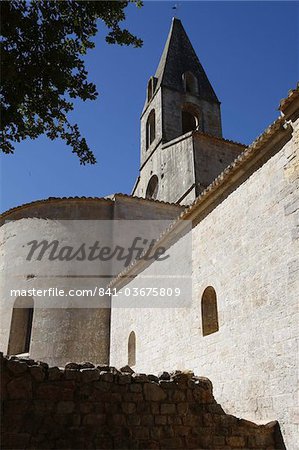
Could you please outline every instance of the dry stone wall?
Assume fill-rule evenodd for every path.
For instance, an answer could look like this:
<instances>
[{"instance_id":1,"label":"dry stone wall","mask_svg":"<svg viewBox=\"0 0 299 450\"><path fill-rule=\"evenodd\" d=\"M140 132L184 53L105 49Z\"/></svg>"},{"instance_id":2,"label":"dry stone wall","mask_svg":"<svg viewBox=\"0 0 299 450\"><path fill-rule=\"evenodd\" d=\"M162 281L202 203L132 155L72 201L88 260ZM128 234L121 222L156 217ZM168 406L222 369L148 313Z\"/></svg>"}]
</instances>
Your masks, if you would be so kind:
<instances>
[{"instance_id":1,"label":"dry stone wall","mask_svg":"<svg viewBox=\"0 0 299 450\"><path fill-rule=\"evenodd\" d=\"M208 379L177 371L171 374L164 372L157 376L134 373L129 367L119 370L106 366L95 366L90 363L77 364L69 363L62 369L29 359L7 358L1 354L2 392L3 409L2 424L2 449L185 449L199 449L228 450L237 449L276 450L284 448L280 441L278 423L274 422L259 426L247 421L226 414L213 397L211 383Z\"/></svg>"}]
</instances>

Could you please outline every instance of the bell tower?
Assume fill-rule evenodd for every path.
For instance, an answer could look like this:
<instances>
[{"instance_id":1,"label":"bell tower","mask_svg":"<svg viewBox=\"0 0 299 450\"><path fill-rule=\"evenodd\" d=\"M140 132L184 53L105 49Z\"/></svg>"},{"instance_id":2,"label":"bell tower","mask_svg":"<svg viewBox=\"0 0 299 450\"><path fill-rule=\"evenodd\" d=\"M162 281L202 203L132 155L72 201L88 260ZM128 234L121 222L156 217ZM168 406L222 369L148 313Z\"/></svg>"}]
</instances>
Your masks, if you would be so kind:
<instances>
[{"instance_id":1,"label":"bell tower","mask_svg":"<svg viewBox=\"0 0 299 450\"><path fill-rule=\"evenodd\" d=\"M203 134L208 137L222 140L220 103L194 50L180 20L173 17L170 31L156 73L148 81L145 104L141 116L141 158L140 175L133 190L133 195L155 198L165 201L179 203L190 202L196 198L206 185L210 183L221 170L206 167L204 171L202 157L198 158L200 150L195 143L195 135ZM219 158L224 164L224 168L233 159L229 153L228 158L223 157ZM211 165L205 154L205 164ZM205 171L210 171L209 175L202 176Z\"/></svg>"}]
</instances>

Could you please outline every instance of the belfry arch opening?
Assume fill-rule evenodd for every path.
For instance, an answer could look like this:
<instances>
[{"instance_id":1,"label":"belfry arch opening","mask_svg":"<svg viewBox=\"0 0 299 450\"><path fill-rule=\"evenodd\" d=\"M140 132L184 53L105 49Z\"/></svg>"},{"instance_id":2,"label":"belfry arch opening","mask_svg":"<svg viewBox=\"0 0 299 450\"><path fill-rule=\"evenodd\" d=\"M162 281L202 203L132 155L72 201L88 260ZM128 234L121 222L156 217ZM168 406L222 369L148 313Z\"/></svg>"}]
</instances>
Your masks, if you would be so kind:
<instances>
[{"instance_id":1,"label":"belfry arch opening","mask_svg":"<svg viewBox=\"0 0 299 450\"><path fill-rule=\"evenodd\" d=\"M183 83L185 92L190 93L196 95L198 94L198 83L197 79L193 74L192 72L188 71L189 72L185 72L182 77L183 79Z\"/></svg>"},{"instance_id":2,"label":"belfry arch opening","mask_svg":"<svg viewBox=\"0 0 299 450\"><path fill-rule=\"evenodd\" d=\"M147 120L146 125L146 148L150 148L149 147L154 140L156 135L156 127L155 110L153 109L150 113Z\"/></svg>"},{"instance_id":3,"label":"belfry arch opening","mask_svg":"<svg viewBox=\"0 0 299 450\"><path fill-rule=\"evenodd\" d=\"M149 198L155 199L157 198L158 190L158 177L155 175L153 175L150 179L147 186L146 193L146 198L151 199Z\"/></svg>"},{"instance_id":4,"label":"belfry arch opening","mask_svg":"<svg viewBox=\"0 0 299 450\"><path fill-rule=\"evenodd\" d=\"M197 129L198 125L198 119L196 115L192 112L184 109L182 111L182 134L184 134L194 130Z\"/></svg>"},{"instance_id":5,"label":"belfry arch opening","mask_svg":"<svg viewBox=\"0 0 299 450\"><path fill-rule=\"evenodd\" d=\"M25 353L29 353L32 329L33 318L34 310L34 301L32 297L18 297L15 302L13 307L9 338L8 349L8 354L13 355Z\"/></svg>"},{"instance_id":6,"label":"belfry arch opening","mask_svg":"<svg viewBox=\"0 0 299 450\"><path fill-rule=\"evenodd\" d=\"M203 336L205 336L217 332L219 329L218 317L217 298L215 290L212 286L208 286L204 291L201 300L201 305L202 327L202 332Z\"/></svg>"},{"instance_id":7,"label":"belfry arch opening","mask_svg":"<svg viewBox=\"0 0 299 450\"><path fill-rule=\"evenodd\" d=\"M128 341L128 365L131 367L136 365L136 336L134 331L131 331Z\"/></svg>"}]
</instances>

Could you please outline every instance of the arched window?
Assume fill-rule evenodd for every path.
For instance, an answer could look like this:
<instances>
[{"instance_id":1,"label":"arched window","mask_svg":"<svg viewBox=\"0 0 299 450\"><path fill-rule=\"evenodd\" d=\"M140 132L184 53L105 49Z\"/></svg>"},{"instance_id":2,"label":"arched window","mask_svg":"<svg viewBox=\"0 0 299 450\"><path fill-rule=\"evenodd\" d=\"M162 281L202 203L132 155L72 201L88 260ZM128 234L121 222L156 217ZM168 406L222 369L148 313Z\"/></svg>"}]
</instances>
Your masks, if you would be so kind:
<instances>
[{"instance_id":1,"label":"arched window","mask_svg":"<svg viewBox=\"0 0 299 450\"><path fill-rule=\"evenodd\" d=\"M197 93L198 95L198 83L197 79L193 74L192 72L185 72L182 77L183 79L184 88L185 92L191 93L196 95Z\"/></svg>"},{"instance_id":2,"label":"arched window","mask_svg":"<svg viewBox=\"0 0 299 450\"><path fill-rule=\"evenodd\" d=\"M202 326L202 332L204 336L217 332L219 330L218 317L217 304L217 300L216 293L213 287L209 286L204 291L201 301Z\"/></svg>"},{"instance_id":3,"label":"arched window","mask_svg":"<svg viewBox=\"0 0 299 450\"><path fill-rule=\"evenodd\" d=\"M184 110L182 112L182 134L192 131L196 129L198 125L198 119L192 112Z\"/></svg>"},{"instance_id":4,"label":"arched window","mask_svg":"<svg viewBox=\"0 0 299 450\"><path fill-rule=\"evenodd\" d=\"M128 364L130 367L135 366L136 362L136 336L134 331L132 331L129 336L128 343Z\"/></svg>"},{"instance_id":5,"label":"arched window","mask_svg":"<svg viewBox=\"0 0 299 450\"><path fill-rule=\"evenodd\" d=\"M157 198L158 188L158 177L155 175L154 175L150 178L146 191L146 198L150 198L155 199Z\"/></svg>"},{"instance_id":6,"label":"arched window","mask_svg":"<svg viewBox=\"0 0 299 450\"><path fill-rule=\"evenodd\" d=\"M156 132L155 127L155 110L153 109L150 113L147 120L146 127L146 148L148 148L151 144L154 141Z\"/></svg>"},{"instance_id":7,"label":"arched window","mask_svg":"<svg viewBox=\"0 0 299 450\"><path fill-rule=\"evenodd\" d=\"M8 354L13 355L11 354L29 353L31 335L33 318L34 306L34 300L30 297L18 297L15 302L13 309L11 323L9 340L8 349Z\"/></svg>"}]
</instances>

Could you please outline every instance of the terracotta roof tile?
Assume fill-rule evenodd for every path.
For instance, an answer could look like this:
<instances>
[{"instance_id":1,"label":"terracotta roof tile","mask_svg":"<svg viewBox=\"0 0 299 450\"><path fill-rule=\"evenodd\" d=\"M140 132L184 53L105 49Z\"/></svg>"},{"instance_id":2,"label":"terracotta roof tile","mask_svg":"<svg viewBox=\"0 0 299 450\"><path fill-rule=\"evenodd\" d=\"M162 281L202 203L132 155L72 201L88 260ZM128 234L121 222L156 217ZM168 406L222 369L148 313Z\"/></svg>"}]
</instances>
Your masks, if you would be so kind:
<instances>
[{"instance_id":1,"label":"terracotta roof tile","mask_svg":"<svg viewBox=\"0 0 299 450\"><path fill-rule=\"evenodd\" d=\"M294 89L289 90L288 95L288 96L280 101L279 107L278 109L283 112L292 101L299 96L299 83L298 81L296 88Z\"/></svg>"}]
</instances>

